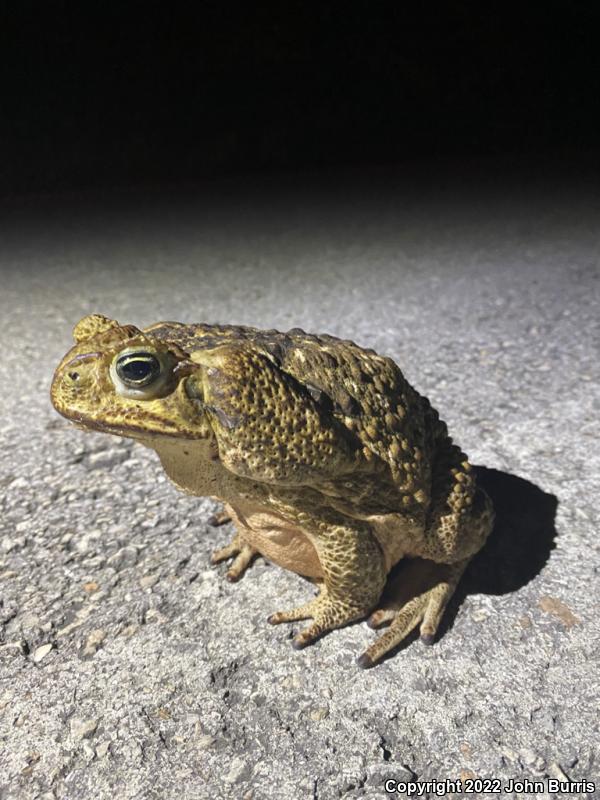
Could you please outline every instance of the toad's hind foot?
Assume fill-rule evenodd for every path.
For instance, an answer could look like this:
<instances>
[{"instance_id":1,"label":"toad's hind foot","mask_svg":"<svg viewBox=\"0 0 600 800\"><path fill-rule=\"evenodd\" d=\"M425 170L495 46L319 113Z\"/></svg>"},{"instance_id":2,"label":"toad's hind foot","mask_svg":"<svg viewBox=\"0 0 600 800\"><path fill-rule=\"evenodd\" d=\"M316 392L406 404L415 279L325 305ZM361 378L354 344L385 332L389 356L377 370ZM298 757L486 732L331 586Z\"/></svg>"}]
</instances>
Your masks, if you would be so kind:
<instances>
[{"instance_id":1,"label":"toad's hind foot","mask_svg":"<svg viewBox=\"0 0 600 800\"><path fill-rule=\"evenodd\" d=\"M239 532L228 545L213 552L211 556L211 563L215 564L233 557L233 560L225 576L231 582L235 582L241 578L255 557L259 553L256 549L243 541Z\"/></svg>"},{"instance_id":2,"label":"toad's hind foot","mask_svg":"<svg viewBox=\"0 0 600 800\"><path fill-rule=\"evenodd\" d=\"M359 608L335 599L328 594L325 586L323 586L318 596L307 603L288 611L276 612L268 617L268 623L277 624L312 618L313 622L298 633L292 641L292 646L296 649L300 649L313 642L324 633L364 617L369 609Z\"/></svg>"},{"instance_id":3,"label":"toad's hind foot","mask_svg":"<svg viewBox=\"0 0 600 800\"><path fill-rule=\"evenodd\" d=\"M407 562L394 577L386 589L382 607L372 613L368 621L370 627L377 628L389 624L389 629L369 647L358 659L359 666L366 668L373 666L386 653L401 643L420 622L420 639L427 644L432 644L445 609L470 559L468 558L454 564L441 564L421 559L414 559Z\"/></svg>"},{"instance_id":4,"label":"toad's hind foot","mask_svg":"<svg viewBox=\"0 0 600 800\"><path fill-rule=\"evenodd\" d=\"M208 519L208 524L212 527L218 527L222 525L226 524L232 521L231 515L228 511L224 510L223 511L217 512L211 515Z\"/></svg>"}]
</instances>

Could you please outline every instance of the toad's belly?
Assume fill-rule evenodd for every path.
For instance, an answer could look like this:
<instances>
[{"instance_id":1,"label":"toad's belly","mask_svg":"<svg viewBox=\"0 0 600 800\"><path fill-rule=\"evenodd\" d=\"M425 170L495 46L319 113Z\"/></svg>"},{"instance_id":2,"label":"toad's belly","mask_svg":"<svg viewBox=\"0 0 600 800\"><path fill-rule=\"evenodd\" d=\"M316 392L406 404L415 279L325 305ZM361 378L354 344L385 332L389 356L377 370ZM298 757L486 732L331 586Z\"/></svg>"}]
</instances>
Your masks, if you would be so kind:
<instances>
[{"instance_id":1,"label":"toad's belly","mask_svg":"<svg viewBox=\"0 0 600 800\"><path fill-rule=\"evenodd\" d=\"M242 510L227 504L227 509L237 526L242 538L268 560L288 570L313 578L323 578L323 572L316 549L305 532L273 513L262 509L245 508Z\"/></svg>"}]
</instances>

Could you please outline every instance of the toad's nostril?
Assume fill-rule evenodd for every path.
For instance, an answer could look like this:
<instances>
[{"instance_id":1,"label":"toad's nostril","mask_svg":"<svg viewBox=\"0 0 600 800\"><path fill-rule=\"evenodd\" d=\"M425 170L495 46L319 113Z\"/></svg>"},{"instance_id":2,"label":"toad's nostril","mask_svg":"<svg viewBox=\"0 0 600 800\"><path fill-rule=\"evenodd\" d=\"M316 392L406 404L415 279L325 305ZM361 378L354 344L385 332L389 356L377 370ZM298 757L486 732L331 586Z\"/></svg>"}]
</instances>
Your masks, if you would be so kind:
<instances>
[{"instance_id":1,"label":"toad's nostril","mask_svg":"<svg viewBox=\"0 0 600 800\"><path fill-rule=\"evenodd\" d=\"M79 377L79 373L75 371L73 371L68 373L68 377L73 381L77 381Z\"/></svg>"}]
</instances>

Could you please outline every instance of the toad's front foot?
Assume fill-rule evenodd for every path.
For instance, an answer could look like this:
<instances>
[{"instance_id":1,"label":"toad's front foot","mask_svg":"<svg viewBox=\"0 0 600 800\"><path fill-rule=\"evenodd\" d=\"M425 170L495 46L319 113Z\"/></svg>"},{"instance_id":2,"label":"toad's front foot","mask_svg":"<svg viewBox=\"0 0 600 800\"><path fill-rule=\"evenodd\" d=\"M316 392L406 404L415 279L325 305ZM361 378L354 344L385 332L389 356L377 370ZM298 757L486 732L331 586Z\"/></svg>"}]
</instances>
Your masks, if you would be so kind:
<instances>
[{"instance_id":1,"label":"toad's front foot","mask_svg":"<svg viewBox=\"0 0 600 800\"><path fill-rule=\"evenodd\" d=\"M292 641L292 646L296 649L300 649L313 642L323 634L348 623L364 617L370 609L351 605L335 598L328 594L326 587L322 587L320 593L317 597L305 604L288 611L276 612L268 617L268 623L277 624L312 618L313 622L298 633Z\"/></svg>"},{"instance_id":2,"label":"toad's front foot","mask_svg":"<svg viewBox=\"0 0 600 800\"><path fill-rule=\"evenodd\" d=\"M389 651L401 643L420 622L420 639L426 644L432 644L445 609L470 559L468 558L454 564L438 564L428 560L416 559L407 562L386 588L385 597L382 607L372 613L368 621L369 627L376 628L389 624L389 629L369 647L356 662L363 668L370 668Z\"/></svg>"},{"instance_id":3,"label":"toad's front foot","mask_svg":"<svg viewBox=\"0 0 600 800\"><path fill-rule=\"evenodd\" d=\"M237 533L228 545L213 552L211 556L211 563L215 564L233 557L233 560L225 576L231 582L236 582L241 578L259 551L242 540L241 535Z\"/></svg>"}]
</instances>

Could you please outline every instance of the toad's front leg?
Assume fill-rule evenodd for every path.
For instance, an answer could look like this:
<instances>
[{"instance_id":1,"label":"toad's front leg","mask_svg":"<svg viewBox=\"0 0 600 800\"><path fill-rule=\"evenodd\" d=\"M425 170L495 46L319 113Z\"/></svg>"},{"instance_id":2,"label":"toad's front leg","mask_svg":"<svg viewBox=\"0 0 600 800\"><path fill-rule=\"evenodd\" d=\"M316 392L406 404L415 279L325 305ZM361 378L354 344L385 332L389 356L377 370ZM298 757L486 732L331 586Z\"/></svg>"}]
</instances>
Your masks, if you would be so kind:
<instances>
[{"instance_id":1,"label":"toad's front leg","mask_svg":"<svg viewBox=\"0 0 600 800\"><path fill-rule=\"evenodd\" d=\"M260 552L248 543L242 534L242 526L232 507L225 502L223 511L213 515L208 519L208 524L214 527L233 521L237 529L233 538L229 544L213 552L210 560L213 565L229 559L233 559L226 573L227 581L236 582L241 578Z\"/></svg>"},{"instance_id":2,"label":"toad's front leg","mask_svg":"<svg viewBox=\"0 0 600 800\"><path fill-rule=\"evenodd\" d=\"M275 612L267 620L273 624L312 618L312 623L300 631L293 640L293 647L299 649L314 641L324 633L366 616L373 609L381 594L386 581L385 563L380 545L367 526L358 523L354 526L319 523L306 532L313 543L318 554L324 577L323 585L318 596L308 603L288 611Z\"/></svg>"},{"instance_id":3,"label":"toad's front leg","mask_svg":"<svg viewBox=\"0 0 600 800\"><path fill-rule=\"evenodd\" d=\"M226 578L231 582L236 582L241 578L256 556L259 554L257 550L244 540L239 531L238 531L228 545L213 552L211 556L211 563L216 564L227 559L234 558L226 573Z\"/></svg>"}]
</instances>

